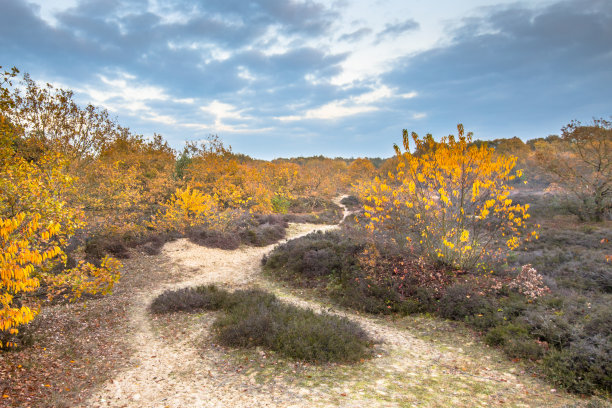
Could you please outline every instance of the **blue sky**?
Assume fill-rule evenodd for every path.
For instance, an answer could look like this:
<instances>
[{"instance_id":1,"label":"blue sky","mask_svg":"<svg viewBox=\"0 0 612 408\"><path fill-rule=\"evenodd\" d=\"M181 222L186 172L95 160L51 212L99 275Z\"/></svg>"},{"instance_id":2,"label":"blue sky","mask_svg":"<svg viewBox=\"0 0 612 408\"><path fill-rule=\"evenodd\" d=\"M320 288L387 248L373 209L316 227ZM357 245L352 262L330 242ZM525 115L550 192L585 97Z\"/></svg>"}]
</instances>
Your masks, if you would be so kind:
<instances>
[{"instance_id":1,"label":"blue sky","mask_svg":"<svg viewBox=\"0 0 612 408\"><path fill-rule=\"evenodd\" d=\"M105 107L124 125L145 136L160 133L178 150L186 140L198 140L215 133L235 151L266 159L303 155L391 157L393 144L400 141L402 129L441 136L454 132L459 122L481 139L518 136L527 139L556 133L572 119L585 120L612 115L612 0L529 1L383 0L368 1L240 0L2 0L0 19L0 65L30 73L34 79L74 90L79 102Z\"/></svg>"}]
</instances>

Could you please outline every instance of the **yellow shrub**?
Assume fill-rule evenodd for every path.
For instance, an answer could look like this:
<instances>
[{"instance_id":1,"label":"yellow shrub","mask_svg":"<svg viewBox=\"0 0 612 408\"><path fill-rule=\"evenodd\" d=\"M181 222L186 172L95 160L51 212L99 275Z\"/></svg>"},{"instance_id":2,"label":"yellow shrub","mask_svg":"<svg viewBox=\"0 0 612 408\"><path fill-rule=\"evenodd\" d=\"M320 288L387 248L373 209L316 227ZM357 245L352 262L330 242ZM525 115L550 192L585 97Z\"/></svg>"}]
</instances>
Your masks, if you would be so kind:
<instances>
[{"instance_id":1,"label":"yellow shrub","mask_svg":"<svg viewBox=\"0 0 612 408\"><path fill-rule=\"evenodd\" d=\"M470 145L472 134L464 135L463 125L458 125L458 139L451 135L436 143L430 135L420 138L416 133L412 133L412 139L416 145L415 154L410 154L408 133L404 130L403 151L395 145L398 160L395 171L389 172L387 180L377 179L360 190L365 202L365 215L369 220L369 229L389 228L411 240L407 232L416 229L418 243L429 256L459 268L468 268L483 265L482 260L486 257L503 255L508 250L517 249L526 226L528 205L514 204L510 196L512 188L507 182L520 175L520 170L513 171L517 158L497 155L485 145L479 147Z\"/></svg>"}]
</instances>

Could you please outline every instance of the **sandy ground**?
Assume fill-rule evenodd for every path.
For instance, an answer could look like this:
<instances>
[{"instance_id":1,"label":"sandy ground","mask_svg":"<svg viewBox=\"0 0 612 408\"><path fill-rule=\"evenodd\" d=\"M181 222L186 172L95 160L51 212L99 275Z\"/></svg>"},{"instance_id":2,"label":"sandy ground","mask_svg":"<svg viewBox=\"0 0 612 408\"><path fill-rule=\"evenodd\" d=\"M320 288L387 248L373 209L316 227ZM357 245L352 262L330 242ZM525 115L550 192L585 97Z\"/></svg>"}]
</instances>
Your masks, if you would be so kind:
<instances>
[{"instance_id":1,"label":"sandy ground","mask_svg":"<svg viewBox=\"0 0 612 408\"><path fill-rule=\"evenodd\" d=\"M160 262L167 262L169 274L175 277L175 282L146 293L137 293L138 299L129 315L132 329L132 344L136 352L132 359L131 367L121 373L90 399L88 406L95 407L213 407L256 406L277 406L278 402L287 399L282 395L275 395L267 392L257 395L240 393L223 384L219 384L214 375L216 368L211 361L202 358L198 350L191 346L189 338L169 344L156 336L148 309L153 299L165 290L211 283L233 288L247 286L257 278L261 270L261 257L273 249L276 244L259 248L244 246L234 251L206 248L192 243L184 238L164 245ZM317 230L325 231L336 227L307 224L290 224L287 235L291 240Z\"/></svg>"},{"instance_id":2,"label":"sandy ground","mask_svg":"<svg viewBox=\"0 0 612 408\"><path fill-rule=\"evenodd\" d=\"M551 395L551 387L513 369L500 368L459 347L444 346L418 338L409 331L376 317L366 317L344 312L340 313L357 322L373 337L381 341L375 359L353 366L305 367L297 375L295 369L272 369L263 382L256 379L256 370L248 373L227 364L229 351L212 344L209 336L214 314L202 314L192 328L169 338L160 334L154 318L148 312L148 307L154 298L165 290L211 283L230 288L242 288L265 283L261 275L261 257L273 249L274 245L262 248L242 247L234 251L205 248L183 239L165 245L162 254L156 258L168 272L172 283L159 285L155 290L136 292L137 299L128 314L132 347L135 351L127 367L92 396L86 405L92 407L305 407L322 406L364 407L377 406L545 406L561 406L570 400L557 393ZM268 284L283 300L320 311L329 307L299 297ZM336 227L293 223L288 230L288 239L293 239L316 230L328 230Z\"/></svg>"}]
</instances>

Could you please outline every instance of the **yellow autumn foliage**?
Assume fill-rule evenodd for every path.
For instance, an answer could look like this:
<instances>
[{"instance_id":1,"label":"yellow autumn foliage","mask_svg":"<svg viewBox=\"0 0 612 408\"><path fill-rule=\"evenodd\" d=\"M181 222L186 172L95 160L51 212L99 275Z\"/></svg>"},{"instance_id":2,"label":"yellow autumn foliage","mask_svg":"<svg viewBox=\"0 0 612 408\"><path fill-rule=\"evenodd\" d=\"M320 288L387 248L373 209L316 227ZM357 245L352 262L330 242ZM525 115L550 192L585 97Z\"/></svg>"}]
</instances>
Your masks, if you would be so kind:
<instances>
[{"instance_id":1,"label":"yellow autumn foliage","mask_svg":"<svg viewBox=\"0 0 612 408\"><path fill-rule=\"evenodd\" d=\"M72 290L74 299L85 293L108 293L119 278L120 262L109 258L99 268L85 262L73 269L66 269L59 273L51 271L66 260L64 249L77 229L84 227L83 212L69 206L64 197L70 194L75 180L65 172L65 161L60 154L45 154L35 163L6 153L0 164L0 330L16 333L19 326L30 322L38 312L39 306L36 300L28 295L44 286L47 294L52 296L67 288Z\"/></svg>"},{"instance_id":2,"label":"yellow autumn foliage","mask_svg":"<svg viewBox=\"0 0 612 408\"><path fill-rule=\"evenodd\" d=\"M218 197L203 193L198 189L188 186L184 188L178 188L169 200L161 206L163 207L154 218L152 222L152 226L157 229L173 230L177 231L184 232L190 227L198 225L203 225L214 229L219 227L223 218L219 210L219 201Z\"/></svg>"},{"instance_id":3,"label":"yellow autumn foliage","mask_svg":"<svg viewBox=\"0 0 612 408\"><path fill-rule=\"evenodd\" d=\"M483 259L500 256L520 246L522 234L527 227L524 221L529 217L527 205L515 204L510 197L512 188L509 182L515 176L520 177L520 170L514 170L516 158L511 156L495 155L493 150L484 145L471 145L472 133L465 134L462 125L458 125L458 138L451 135L436 143L430 135L422 139L414 132L411 137L415 145L415 153L411 154L409 134L404 129L403 150L396 146L397 162L395 170L390 172L386 180L378 178L363 187L360 193L367 204L365 216L369 221L368 226L371 230L388 228L399 234L407 235L409 231L417 231L418 243L429 256L459 268L471 268L484 265Z\"/></svg>"}]
</instances>

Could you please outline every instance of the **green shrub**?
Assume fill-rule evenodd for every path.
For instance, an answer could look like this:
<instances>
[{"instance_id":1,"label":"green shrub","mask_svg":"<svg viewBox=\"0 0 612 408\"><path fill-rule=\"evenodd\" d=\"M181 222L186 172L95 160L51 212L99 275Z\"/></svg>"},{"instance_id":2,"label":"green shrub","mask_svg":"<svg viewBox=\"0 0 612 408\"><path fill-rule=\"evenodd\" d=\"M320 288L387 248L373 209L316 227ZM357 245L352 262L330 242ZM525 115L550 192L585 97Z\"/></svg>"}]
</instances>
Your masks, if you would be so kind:
<instances>
[{"instance_id":1,"label":"green shrub","mask_svg":"<svg viewBox=\"0 0 612 408\"><path fill-rule=\"evenodd\" d=\"M220 310L228 300L228 293L215 287L213 284L208 286L202 286L195 288L184 288L176 290L169 290L164 292L154 299L150 307L151 312L157 314L180 312L196 312L204 310Z\"/></svg>"},{"instance_id":2,"label":"green shrub","mask_svg":"<svg viewBox=\"0 0 612 408\"><path fill-rule=\"evenodd\" d=\"M499 309L502 316L506 318L506 320L512 320L524 314L525 311L528 310L531 305L528 300L525 296L520 294L513 291L509 291L505 296L501 296L497 298Z\"/></svg>"},{"instance_id":3,"label":"green shrub","mask_svg":"<svg viewBox=\"0 0 612 408\"><path fill-rule=\"evenodd\" d=\"M525 327L512 324L502 325L495 327L488 331L485 337L485 343L491 346L504 346L511 339L519 337L528 337L529 333Z\"/></svg>"},{"instance_id":4,"label":"green shrub","mask_svg":"<svg viewBox=\"0 0 612 408\"><path fill-rule=\"evenodd\" d=\"M538 360L544 355L544 349L533 338L527 337L521 337L517 338L510 338L502 347L503 351L511 358L519 358L533 360Z\"/></svg>"},{"instance_id":5,"label":"green shrub","mask_svg":"<svg viewBox=\"0 0 612 408\"><path fill-rule=\"evenodd\" d=\"M319 314L282 303L274 296L260 291L236 291L226 308L227 313L215 322L219 342L229 346L249 347L262 346L278 352L288 357L313 362L322 362L337 361L348 362L357 361L368 356L368 346L371 342L364 331L357 325L344 318L323 314Z\"/></svg>"},{"instance_id":6,"label":"green shrub","mask_svg":"<svg viewBox=\"0 0 612 408\"><path fill-rule=\"evenodd\" d=\"M609 303L605 304L594 304L592 307L592 312L584 326L584 333L588 336L607 336L612 342L612 304Z\"/></svg>"},{"instance_id":7,"label":"green shrub","mask_svg":"<svg viewBox=\"0 0 612 408\"><path fill-rule=\"evenodd\" d=\"M273 210L275 213L286 214L288 211L289 207L291 203L290 200L284 197L278 196L275 195L271 200L271 205L272 203Z\"/></svg>"},{"instance_id":8,"label":"green shrub","mask_svg":"<svg viewBox=\"0 0 612 408\"><path fill-rule=\"evenodd\" d=\"M562 349L553 349L546 356L544 360L544 368L549 379L558 385L572 392L584 394L589 394L599 389L612 393L612 345L609 340L599 337L585 338L571 343L569 347Z\"/></svg>"},{"instance_id":9,"label":"green shrub","mask_svg":"<svg viewBox=\"0 0 612 408\"><path fill-rule=\"evenodd\" d=\"M225 313L214 322L217 340L224 345L238 347L250 347L261 346L278 352L288 357L313 362L355 362L370 355L368 349L372 342L364 331L356 324L344 318L325 314L319 314L280 302L274 295L258 290L241 290L230 293L211 285L164 292L155 299L150 308L152 313L167 313L181 311L189 312L224 309Z\"/></svg>"},{"instance_id":10,"label":"green shrub","mask_svg":"<svg viewBox=\"0 0 612 408\"><path fill-rule=\"evenodd\" d=\"M493 309L490 300L478 294L471 286L464 284L456 284L447 288L445 293L439 301L439 314L443 317L454 320L462 320L480 314L484 315L490 313Z\"/></svg>"},{"instance_id":11,"label":"green shrub","mask_svg":"<svg viewBox=\"0 0 612 408\"><path fill-rule=\"evenodd\" d=\"M536 360L542 357L544 349L531 337L527 328L521 325L516 324L510 324L497 326L488 331L485 337L485 343L491 346L500 346L506 354L511 358L523 358L532 360Z\"/></svg>"},{"instance_id":12,"label":"green shrub","mask_svg":"<svg viewBox=\"0 0 612 408\"><path fill-rule=\"evenodd\" d=\"M349 196L344 197L340 202L349 209L353 211L361 208L363 204L359 198L353 195L349 195Z\"/></svg>"}]
</instances>

